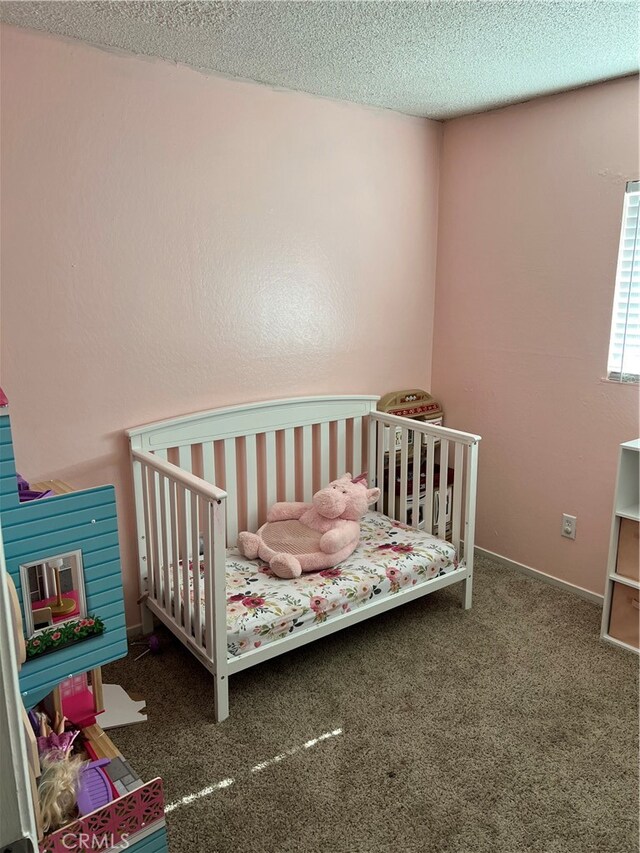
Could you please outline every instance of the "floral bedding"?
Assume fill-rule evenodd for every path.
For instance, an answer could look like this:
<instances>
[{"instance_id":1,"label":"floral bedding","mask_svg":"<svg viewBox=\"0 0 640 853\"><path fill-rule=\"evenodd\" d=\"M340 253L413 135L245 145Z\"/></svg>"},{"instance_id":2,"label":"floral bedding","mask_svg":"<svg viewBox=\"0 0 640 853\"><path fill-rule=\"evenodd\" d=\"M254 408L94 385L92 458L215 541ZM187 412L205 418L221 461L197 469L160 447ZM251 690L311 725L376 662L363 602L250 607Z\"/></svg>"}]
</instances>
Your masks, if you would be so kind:
<instances>
[{"instance_id":1,"label":"floral bedding","mask_svg":"<svg viewBox=\"0 0 640 853\"><path fill-rule=\"evenodd\" d=\"M228 655L235 656L283 638L292 633L356 609L377 596L393 595L408 587L454 570L457 566L457 555L452 544L415 530L376 512L370 512L361 521L361 540L359 546L349 558L336 567L318 572L305 573L297 579L283 580L273 575L267 565L258 560L253 561L240 556L236 548L228 549L226 569ZM193 601L193 579L190 593Z\"/></svg>"}]
</instances>

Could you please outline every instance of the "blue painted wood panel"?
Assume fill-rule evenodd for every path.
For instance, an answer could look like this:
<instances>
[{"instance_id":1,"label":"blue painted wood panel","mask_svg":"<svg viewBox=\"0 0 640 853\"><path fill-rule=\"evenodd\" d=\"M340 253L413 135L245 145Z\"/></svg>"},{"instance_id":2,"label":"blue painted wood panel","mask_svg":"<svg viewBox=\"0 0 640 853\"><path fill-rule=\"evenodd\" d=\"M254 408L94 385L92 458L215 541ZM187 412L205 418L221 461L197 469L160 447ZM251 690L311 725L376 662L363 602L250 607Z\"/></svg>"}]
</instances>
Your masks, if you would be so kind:
<instances>
[{"instance_id":1,"label":"blue painted wood panel","mask_svg":"<svg viewBox=\"0 0 640 853\"><path fill-rule=\"evenodd\" d=\"M17 506L19 502L18 496L12 436L9 416L5 414L0 414L0 512Z\"/></svg>"},{"instance_id":2,"label":"blue painted wood panel","mask_svg":"<svg viewBox=\"0 0 640 853\"><path fill-rule=\"evenodd\" d=\"M133 853L168 853L168 841L165 827L164 827L151 834L140 841L132 844L127 849Z\"/></svg>"},{"instance_id":3,"label":"blue painted wood panel","mask_svg":"<svg viewBox=\"0 0 640 853\"><path fill-rule=\"evenodd\" d=\"M26 662L20 671L20 685L26 707L31 707L61 681L71 675L87 671L126 655L127 647L115 496L114 487L107 486L21 503L18 499L9 417L0 415L0 515L7 568L13 579L22 605L21 564L44 561L58 554L80 549L82 553L87 612L97 615L105 621L105 633L101 636L85 640L69 647Z\"/></svg>"}]
</instances>

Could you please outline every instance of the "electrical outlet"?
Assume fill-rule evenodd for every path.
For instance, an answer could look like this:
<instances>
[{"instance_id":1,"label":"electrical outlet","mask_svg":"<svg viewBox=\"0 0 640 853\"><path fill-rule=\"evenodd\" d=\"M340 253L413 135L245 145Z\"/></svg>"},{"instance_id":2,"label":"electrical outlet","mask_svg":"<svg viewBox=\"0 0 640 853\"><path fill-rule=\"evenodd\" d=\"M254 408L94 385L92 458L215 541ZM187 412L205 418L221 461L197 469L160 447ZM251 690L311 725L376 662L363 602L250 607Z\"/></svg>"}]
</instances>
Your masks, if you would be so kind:
<instances>
[{"instance_id":1,"label":"electrical outlet","mask_svg":"<svg viewBox=\"0 0 640 853\"><path fill-rule=\"evenodd\" d=\"M576 539L576 531L577 517L563 513L562 520L562 536L574 540Z\"/></svg>"}]
</instances>

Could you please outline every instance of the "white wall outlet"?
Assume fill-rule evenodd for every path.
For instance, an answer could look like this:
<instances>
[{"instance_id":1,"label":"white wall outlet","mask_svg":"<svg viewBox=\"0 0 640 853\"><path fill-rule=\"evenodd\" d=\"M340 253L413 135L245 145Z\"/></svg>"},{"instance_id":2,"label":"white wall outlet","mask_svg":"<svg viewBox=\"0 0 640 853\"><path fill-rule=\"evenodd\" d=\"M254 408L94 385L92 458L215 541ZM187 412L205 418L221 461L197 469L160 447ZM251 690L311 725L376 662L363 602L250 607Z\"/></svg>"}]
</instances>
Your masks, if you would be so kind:
<instances>
[{"instance_id":1,"label":"white wall outlet","mask_svg":"<svg viewBox=\"0 0 640 853\"><path fill-rule=\"evenodd\" d=\"M576 539L576 531L577 517L563 513L562 520L562 536L574 540Z\"/></svg>"}]
</instances>

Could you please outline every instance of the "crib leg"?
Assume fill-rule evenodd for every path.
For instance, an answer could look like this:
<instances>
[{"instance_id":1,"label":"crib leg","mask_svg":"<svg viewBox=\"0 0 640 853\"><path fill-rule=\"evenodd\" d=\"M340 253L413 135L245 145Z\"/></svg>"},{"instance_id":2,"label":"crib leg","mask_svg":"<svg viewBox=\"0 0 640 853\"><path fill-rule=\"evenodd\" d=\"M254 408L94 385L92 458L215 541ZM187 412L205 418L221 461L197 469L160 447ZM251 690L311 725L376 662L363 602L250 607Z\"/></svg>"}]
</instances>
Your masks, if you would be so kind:
<instances>
[{"instance_id":1,"label":"crib leg","mask_svg":"<svg viewBox=\"0 0 640 853\"><path fill-rule=\"evenodd\" d=\"M219 723L226 719L229 715L228 683L228 679L226 675L215 675L215 720Z\"/></svg>"},{"instance_id":2,"label":"crib leg","mask_svg":"<svg viewBox=\"0 0 640 853\"><path fill-rule=\"evenodd\" d=\"M141 603L141 612L142 632L145 636L152 633L154 629L154 621L152 612L149 610L144 601Z\"/></svg>"},{"instance_id":3,"label":"crib leg","mask_svg":"<svg viewBox=\"0 0 640 853\"><path fill-rule=\"evenodd\" d=\"M473 579L473 575L469 575L463 583L463 606L465 610L469 610L472 605L472 595Z\"/></svg>"}]
</instances>

